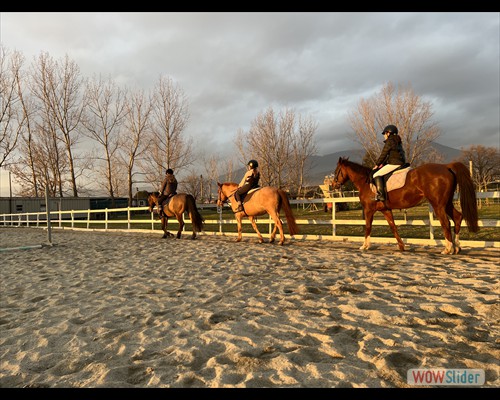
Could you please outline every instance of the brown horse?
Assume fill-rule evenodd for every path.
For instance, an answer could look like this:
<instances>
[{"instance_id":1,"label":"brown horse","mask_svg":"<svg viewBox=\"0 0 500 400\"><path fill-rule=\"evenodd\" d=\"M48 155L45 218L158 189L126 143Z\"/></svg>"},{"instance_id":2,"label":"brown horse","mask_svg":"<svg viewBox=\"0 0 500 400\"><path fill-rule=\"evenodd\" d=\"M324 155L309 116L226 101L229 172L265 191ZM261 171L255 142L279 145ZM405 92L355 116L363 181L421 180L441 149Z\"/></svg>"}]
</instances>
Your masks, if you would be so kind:
<instances>
[{"instance_id":1,"label":"brown horse","mask_svg":"<svg viewBox=\"0 0 500 400\"><path fill-rule=\"evenodd\" d=\"M168 219L170 217L175 217L179 223L179 228L176 236L179 240L184 226L183 212L188 212L191 221L193 233L190 239L196 239L196 232L201 232L203 228L204 220L197 209L195 200L192 195L184 193L180 193L172 196L168 204L163 206L164 215L161 219L162 228L164 232L163 238L167 238L169 236L175 236L167 231ZM156 201L159 196L159 192L152 192L154 193L149 193L148 198L149 212L153 212L153 209L156 205Z\"/></svg>"},{"instance_id":2,"label":"brown horse","mask_svg":"<svg viewBox=\"0 0 500 400\"><path fill-rule=\"evenodd\" d=\"M334 175L334 188L338 188L350 179L359 191L359 198L364 210L365 220L365 240L360 249L365 250L370 249L370 236L374 213L379 210L383 213L397 241L400 250L404 251L404 244L399 235L393 219L392 209L405 209L415 207L427 199L433 208L436 215L439 220L445 236L445 248L442 254L457 254L460 250L459 235L462 219L465 218L468 229L472 232L478 232L478 218L476 196L474 185L469 172L465 165L459 162L444 164L429 163L410 170L407 175L405 185L401 188L387 192L387 200L383 202L374 200L375 195L371 189L369 179L371 169L340 157ZM453 205L453 197L458 183L460 198L461 214ZM454 226L455 240L452 239L449 216L454 220Z\"/></svg>"},{"instance_id":3,"label":"brown horse","mask_svg":"<svg viewBox=\"0 0 500 400\"><path fill-rule=\"evenodd\" d=\"M246 195L243 203L244 207L244 211L236 212L237 206L237 201L231 201L231 206L237 220L238 234L237 242L241 241L242 237L242 219L247 216L259 238L259 243L263 243L263 238L257 227L254 217L262 215L269 214L274 222L274 228L271 234L270 243L274 242L277 229L279 229L280 235L279 245L283 245L285 241L282 222L279 215L282 207L284 210L290 235L293 236L299 232L286 192L278 188L266 186L254 191L250 192ZM227 182L222 184L218 182L218 199L217 204L220 207L233 196L238 187L238 183Z\"/></svg>"}]
</instances>

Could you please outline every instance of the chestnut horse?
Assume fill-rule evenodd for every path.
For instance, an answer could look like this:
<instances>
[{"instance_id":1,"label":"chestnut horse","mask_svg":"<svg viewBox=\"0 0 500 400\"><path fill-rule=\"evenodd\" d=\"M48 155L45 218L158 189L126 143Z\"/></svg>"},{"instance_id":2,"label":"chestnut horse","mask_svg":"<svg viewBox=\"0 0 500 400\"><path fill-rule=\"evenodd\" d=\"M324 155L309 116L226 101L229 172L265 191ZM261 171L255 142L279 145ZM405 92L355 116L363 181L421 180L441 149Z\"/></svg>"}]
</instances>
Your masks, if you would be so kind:
<instances>
[{"instance_id":1,"label":"chestnut horse","mask_svg":"<svg viewBox=\"0 0 500 400\"><path fill-rule=\"evenodd\" d=\"M163 238L167 238L169 236L175 236L167 231L168 219L170 217L175 217L179 223L179 228L176 236L179 240L184 226L183 212L188 212L191 221L193 233L191 239L196 239L196 232L202 232L204 220L197 209L195 200L193 196L185 193L178 193L170 198L169 204L163 206L164 215L161 219L162 228L164 232ZM153 209L156 205L156 201L159 196L159 192L152 192L154 193L149 193L148 198L149 212L153 212Z\"/></svg>"},{"instance_id":2,"label":"chestnut horse","mask_svg":"<svg viewBox=\"0 0 500 400\"><path fill-rule=\"evenodd\" d=\"M257 227L254 217L262 215L269 214L274 222L274 228L270 237L270 243L274 242L277 229L279 229L280 235L279 245L283 245L285 238L283 230L283 225L279 215L282 207L284 210L290 235L293 236L299 232L286 192L280 189L274 187L266 186L254 191L247 193L244 199L244 211L236 212L237 206L237 201L231 201L231 206L237 220L238 234L237 242L240 242L242 238L242 219L247 216L259 238L259 243L264 243L263 238ZM218 198L217 205L220 207L233 196L235 192L238 188L238 184L234 182L218 183Z\"/></svg>"},{"instance_id":3,"label":"chestnut horse","mask_svg":"<svg viewBox=\"0 0 500 400\"><path fill-rule=\"evenodd\" d=\"M468 169L464 164L457 162L442 164L428 163L410 170L407 175L405 185L397 190L388 191L386 202L374 201L375 195L371 190L369 178L371 169L341 157L338 162L334 175L334 188L338 188L349 180L355 185L359 192L360 201L364 210L365 220L365 238L360 250L366 250L370 248L370 238L373 216L376 211L382 211L397 241L400 250L404 251L404 244L395 225L392 210L411 208L421 204L426 198L433 208L443 230L445 239L445 248L441 254L457 254L460 250L459 234L463 217L470 232L478 232L478 217L475 188ZM458 183L460 198L461 214L453 205L453 197ZM453 219L455 237L453 241L449 216Z\"/></svg>"}]
</instances>

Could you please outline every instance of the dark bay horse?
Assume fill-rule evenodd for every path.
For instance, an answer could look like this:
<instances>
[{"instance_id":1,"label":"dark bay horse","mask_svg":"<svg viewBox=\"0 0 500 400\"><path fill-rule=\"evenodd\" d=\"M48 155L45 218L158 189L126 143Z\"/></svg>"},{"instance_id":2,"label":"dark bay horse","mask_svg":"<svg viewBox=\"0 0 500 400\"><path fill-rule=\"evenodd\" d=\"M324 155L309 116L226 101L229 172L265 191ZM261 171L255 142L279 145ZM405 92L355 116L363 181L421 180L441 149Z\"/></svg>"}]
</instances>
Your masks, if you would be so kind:
<instances>
[{"instance_id":1,"label":"dark bay horse","mask_svg":"<svg viewBox=\"0 0 500 400\"><path fill-rule=\"evenodd\" d=\"M282 207L284 210L290 235L293 236L299 232L286 192L280 189L274 187L266 186L247 194L244 199L244 211L239 212L235 212L237 208L237 201L231 201L231 206L237 220L238 234L237 242L241 241L242 237L242 218L248 217L254 230L257 234L259 238L259 243L263 243L263 238L257 227L254 217L262 215L269 214L274 222L274 228L271 234L270 243L274 242L277 230L279 228L280 236L279 244L283 245L285 238L283 230L283 225L279 215ZM239 185L233 182L218 183L218 199L217 203L220 208L225 202L233 196Z\"/></svg>"},{"instance_id":2,"label":"dark bay horse","mask_svg":"<svg viewBox=\"0 0 500 400\"><path fill-rule=\"evenodd\" d=\"M428 163L410 170L407 175L405 185L397 190L388 191L386 202L374 201L375 194L371 190L369 179L371 169L341 157L338 162L334 175L334 188L338 188L349 180L355 185L359 192L360 201L364 210L365 220L365 240L360 249L365 250L370 249L370 236L374 213L379 210L383 213L397 241L400 250L404 251L404 244L399 235L392 213L392 209L405 209L415 207L427 199L433 208L436 215L439 220L445 236L445 248L441 254L457 254L460 250L459 233L463 217L470 232L478 232L478 217L475 188L468 169L464 164L457 162L446 164ZM458 184L460 197L461 214L453 205L453 197ZM449 217L453 219L455 237L453 240Z\"/></svg>"},{"instance_id":3,"label":"dark bay horse","mask_svg":"<svg viewBox=\"0 0 500 400\"><path fill-rule=\"evenodd\" d=\"M188 212L191 221L193 233L190 239L196 239L196 232L201 232L203 228L204 220L197 209L194 197L190 194L182 193L178 193L171 198L168 204L163 206L164 215L161 219L162 228L164 232L163 238L167 238L169 236L174 236L169 232L167 231L168 219L170 217L175 217L179 223L179 228L176 236L179 240L184 226L183 212ZM153 209L156 205L156 201L159 196L159 192L152 192L154 193L149 193L148 198L149 212L153 212Z\"/></svg>"}]
</instances>

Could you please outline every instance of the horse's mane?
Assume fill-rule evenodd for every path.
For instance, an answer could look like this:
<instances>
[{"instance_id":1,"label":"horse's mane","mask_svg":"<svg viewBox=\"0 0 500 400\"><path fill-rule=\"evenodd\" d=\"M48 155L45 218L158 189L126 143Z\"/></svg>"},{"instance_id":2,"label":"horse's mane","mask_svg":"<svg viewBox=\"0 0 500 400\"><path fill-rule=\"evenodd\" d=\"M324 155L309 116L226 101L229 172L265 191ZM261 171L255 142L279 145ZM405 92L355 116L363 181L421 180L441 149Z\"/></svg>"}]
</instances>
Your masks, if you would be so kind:
<instances>
[{"instance_id":1,"label":"horse's mane","mask_svg":"<svg viewBox=\"0 0 500 400\"><path fill-rule=\"evenodd\" d=\"M341 161L344 164L348 165L353 171L354 172L358 174L363 174L368 176L371 170L370 168L362 165L358 163L351 161L347 158L342 158Z\"/></svg>"}]
</instances>

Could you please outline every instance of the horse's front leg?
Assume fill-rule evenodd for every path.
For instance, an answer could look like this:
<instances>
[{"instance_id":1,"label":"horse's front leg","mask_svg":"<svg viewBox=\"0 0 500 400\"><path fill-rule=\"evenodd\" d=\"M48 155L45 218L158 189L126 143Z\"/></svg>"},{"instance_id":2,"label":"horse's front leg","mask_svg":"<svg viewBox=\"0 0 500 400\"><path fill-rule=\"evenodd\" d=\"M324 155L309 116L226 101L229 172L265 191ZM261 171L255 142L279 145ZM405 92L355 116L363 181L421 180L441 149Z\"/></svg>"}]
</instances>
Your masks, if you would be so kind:
<instances>
[{"instance_id":1,"label":"horse's front leg","mask_svg":"<svg viewBox=\"0 0 500 400\"><path fill-rule=\"evenodd\" d=\"M254 230L257 234L259 238L259 243L263 243L264 241L264 240L260 232L257 227L257 225L253 216L249 216L249 219Z\"/></svg>"},{"instance_id":2,"label":"horse's front leg","mask_svg":"<svg viewBox=\"0 0 500 400\"><path fill-rule=\"evenodd\" d=\"M383 211L382 212L389 225L392 232L398 243L399 250L403 251L405 250L405 246L398 232L397 226L396 225L394 221L392 210L388 209Z\"/></svg>"},{"instance_id":3,"label":"horse's front leg","mask_svg":"<svg viewBox=\"0 0 500 400\"><path fill-rule=\"evenodd\" d=\"M362 250L369 250L371 245L370 240L371 233L374 214L375 210L368 206L364 208L365 226L365 236L363 244L359 249Z\"/></svg>"},{"instance_id":4,"label":"horse's front leg","mask_svg":"<svg viewBox=\"0 0 500 400\"><path fill-rule=\"evenodd\" d=\"M239 242L242 240L242 214L244 213L238 213L234 215L236 216L238 236L236 241Z\"/></svg>"}]
</instances>

